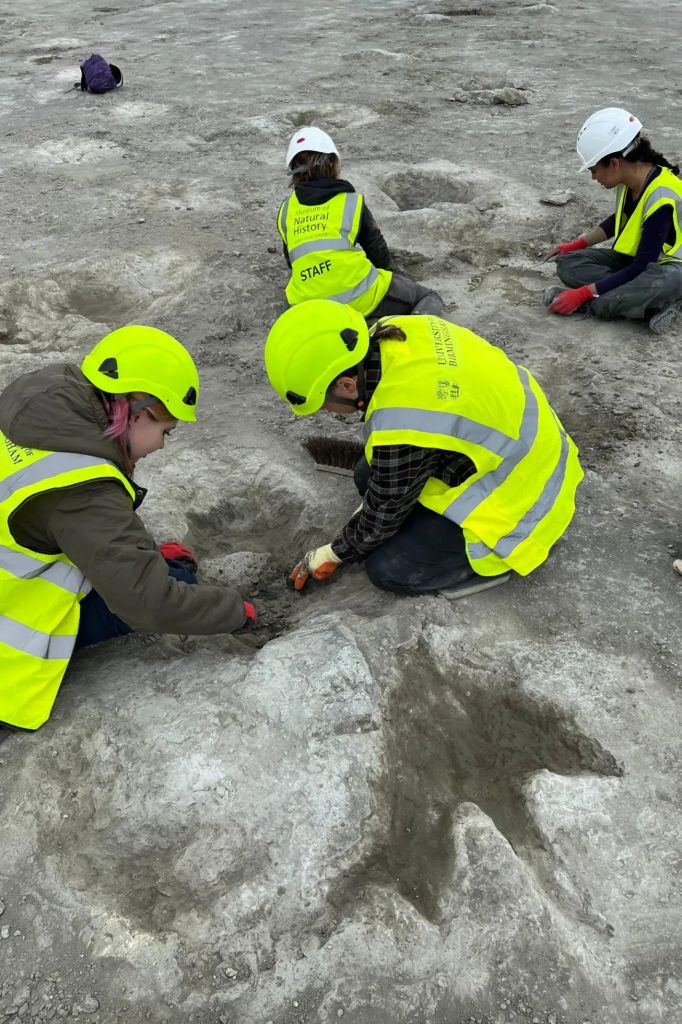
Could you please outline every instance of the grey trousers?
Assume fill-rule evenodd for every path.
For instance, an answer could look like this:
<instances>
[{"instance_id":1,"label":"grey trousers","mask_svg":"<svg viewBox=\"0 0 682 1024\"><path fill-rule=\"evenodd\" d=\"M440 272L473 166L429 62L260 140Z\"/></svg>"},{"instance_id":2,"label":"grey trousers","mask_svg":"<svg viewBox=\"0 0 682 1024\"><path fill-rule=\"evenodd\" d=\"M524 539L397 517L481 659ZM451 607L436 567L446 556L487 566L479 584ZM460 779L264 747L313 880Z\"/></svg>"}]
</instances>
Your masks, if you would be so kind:
<instances>
[{"instance_id":1,"label":"grey trousers","mask_svg":"<svg viewBox=\"0 0 682 1024\"><path fill-rule=\"evenodd\" d=\"M374 310L366 316L367 323L371 324L382 317L413 314L424 314L442 317L444 312L444 304L442 298L435 292L424 287L405 275L394 272L387 293Z\"/></svg>"},{"instance_id":2,"label":"grey trousers","mask_svg":"<svg viewBox=\"0 0 682 1024\"><path fill-rule=\"evenodd\" d=\"M682 263L652 263L633 280L593 300L587 305L591 313L602 319L609 320L620 317L630 319L647 319L674 302L682 301ZM622 269L630 263L630 258L609 249L589 249L573 252L557 259L557 274L566 287L573 288L594 283L614 272Z\"/></svg>"}]
</instances>

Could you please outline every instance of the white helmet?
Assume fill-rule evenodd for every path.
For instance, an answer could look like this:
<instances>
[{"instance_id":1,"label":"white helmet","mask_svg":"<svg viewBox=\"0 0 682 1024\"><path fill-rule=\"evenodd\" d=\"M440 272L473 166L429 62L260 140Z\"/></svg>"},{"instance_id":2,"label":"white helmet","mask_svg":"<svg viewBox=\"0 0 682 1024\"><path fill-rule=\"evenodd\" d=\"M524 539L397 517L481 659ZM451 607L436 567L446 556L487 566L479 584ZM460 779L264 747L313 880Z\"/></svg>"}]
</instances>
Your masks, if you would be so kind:
<instances>
[{"instance_id":1,"label":"white helmet","mask_svg":"<svg viewBox=\"0 0 682 1024\"><path fill-rule=\"evenodd\" d=\"M338 151L333 141L329 135L318 127L307 126L298 129L291 139L287 151L285 165L288 169L294 157L299 153L305 151L338 155Z\"/></svg>"},{"instance_id":2,"label":"white helmet","mask_svg":"<svg viewBox=\"0 0 682 1024\"><path fill-rule=\"evenodd\" d=\"M608 155L627 152L629 144L633 142L642 130L642 125L638 118L621 108L609 107L593 113L584 123L578 134L576 148L582 163L580 171L593 167L599 160Z\"/></svg>"}]
</instances>

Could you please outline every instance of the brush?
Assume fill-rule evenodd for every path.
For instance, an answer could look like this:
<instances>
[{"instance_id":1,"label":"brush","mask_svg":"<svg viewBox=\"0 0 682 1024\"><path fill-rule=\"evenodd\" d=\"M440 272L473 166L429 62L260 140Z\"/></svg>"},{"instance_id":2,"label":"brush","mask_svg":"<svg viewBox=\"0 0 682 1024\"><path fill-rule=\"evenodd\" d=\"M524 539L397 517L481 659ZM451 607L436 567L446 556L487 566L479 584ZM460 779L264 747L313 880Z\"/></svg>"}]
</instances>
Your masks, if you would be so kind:
<instances>
[{"instance_id":1,"label":"brush","mask_svg":"<svg viewBox=\"0 0 682 1024\"><path fill-rule=\"evenodd\" d=\"M315 435L303 442L303 446L314 459L316 469L322 471L345 476L353 476L354 466L364 453L364 446L359 442L351 440L331 438L320 435Z\"/></svg>"}]
</instances>

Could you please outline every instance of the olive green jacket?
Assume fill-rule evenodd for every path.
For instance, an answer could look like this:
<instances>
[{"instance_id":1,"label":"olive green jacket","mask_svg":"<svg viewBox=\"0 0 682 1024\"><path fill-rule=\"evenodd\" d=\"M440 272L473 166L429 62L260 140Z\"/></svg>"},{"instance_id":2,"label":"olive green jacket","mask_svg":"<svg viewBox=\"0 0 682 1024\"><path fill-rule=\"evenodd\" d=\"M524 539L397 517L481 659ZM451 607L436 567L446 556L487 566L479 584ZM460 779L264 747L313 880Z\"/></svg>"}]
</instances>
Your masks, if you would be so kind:
<instances>
[{"instance_id":1,"label":"olive green jacket","mask_svg":"<svg viewBox=\"0 0 682 1024\"><path fill-rule=\"evenodd\" d=\"M228 633L245 624L243 599L235 589L182 583L168 576L167 565L154 540L134 510L126 490L114 480L100 480L37 494L17 509L10 518L10 529L18 544L41 553L63 552L83 573L110 609L133 629L176 634L205 634ZM108 459L124 472L116 441L101 436L109 421L97 393L75 364L54 364L16 379L0 396L0 430L16 444L37 449L85 454Z\"/></svg>"}]
</instances>

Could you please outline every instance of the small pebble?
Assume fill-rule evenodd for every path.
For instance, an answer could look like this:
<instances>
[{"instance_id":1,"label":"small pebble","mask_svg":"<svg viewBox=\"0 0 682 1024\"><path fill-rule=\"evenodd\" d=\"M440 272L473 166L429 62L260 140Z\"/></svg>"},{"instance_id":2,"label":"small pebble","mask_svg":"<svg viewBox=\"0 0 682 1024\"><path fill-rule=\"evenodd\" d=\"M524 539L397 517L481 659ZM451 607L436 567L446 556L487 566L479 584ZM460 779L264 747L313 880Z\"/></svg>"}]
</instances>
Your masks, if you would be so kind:
<instances>
[{"instance_id":1,"label":"small pebble","mask_svg":"<svg viewBox=\"0 0 682 1024\"><path fill-rule=\"evenodd\" d=\"M298 1001L294 1001L293 1004L294 1007L297 1008L298 1008L299 1004Z\"/></svg>"},{"instance_id":2,"label":"small pebble","mask_svg":"<svg viewBox=\"0 0 682 1024\"><path fill-rule=\"evenodd\" d=\"M8 939L10 934L10 930L8 926L3 926L0 930L0 939Z\"/></svg>"},{"instance_id":3,"label":"small pebble","mask_svg":"<svg viewBox=\"0 0 682 1024\"><path fill-rule=\"evenodd\" d=\"M554 206L564 206L575 198L575 193L569 190L558 190L541 197L540 201L542 204Z\"/></svg>"},{"instance_id":4,"label":"small pebble","mask_svg":"<svg viewBox=\"0 0 682 1024\"><path fill-rule=\"evenodd\" d=\"M3 901L1 899L0 902L0 917L3 914L5 909L5 905Z\"/></svg>"}]
</instances>

